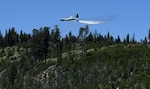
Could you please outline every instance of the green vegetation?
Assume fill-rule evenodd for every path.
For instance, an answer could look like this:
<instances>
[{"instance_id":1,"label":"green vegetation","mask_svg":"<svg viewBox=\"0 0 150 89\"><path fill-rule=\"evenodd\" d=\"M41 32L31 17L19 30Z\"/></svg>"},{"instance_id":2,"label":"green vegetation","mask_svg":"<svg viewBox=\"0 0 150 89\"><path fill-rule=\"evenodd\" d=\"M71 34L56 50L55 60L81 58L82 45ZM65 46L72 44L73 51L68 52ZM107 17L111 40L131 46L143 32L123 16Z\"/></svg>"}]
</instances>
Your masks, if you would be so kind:
<instances>
[{"instance_id":1,"label":"green vegetation","mask_svg":"<svg viewBox=\"0 0 150 89\"><path fill-rule=\"evenodd\" d=\"M60 30L57 25L52 30L48 27L37 29L33 29L33 34L27 34L22 31L18 34L15 30L15 28L10 28L6 33L4 37L0 32L0 89L117 89L115 88L123 89L127 89L131 88L136 89L150 89L150 83L149 85L150 77L150 44L149 46L150 40L150 29L148 35L149 36L138 42L136 41L134 35L131 39L128 33L127 36L122 42L119 36L115 39L108 31L108 34L103 36L95 31L94 33L90 32L88 26L79 29L79 36L74 36L70 31L63 39L60 34Z\"/></svg>"}]
</instances>

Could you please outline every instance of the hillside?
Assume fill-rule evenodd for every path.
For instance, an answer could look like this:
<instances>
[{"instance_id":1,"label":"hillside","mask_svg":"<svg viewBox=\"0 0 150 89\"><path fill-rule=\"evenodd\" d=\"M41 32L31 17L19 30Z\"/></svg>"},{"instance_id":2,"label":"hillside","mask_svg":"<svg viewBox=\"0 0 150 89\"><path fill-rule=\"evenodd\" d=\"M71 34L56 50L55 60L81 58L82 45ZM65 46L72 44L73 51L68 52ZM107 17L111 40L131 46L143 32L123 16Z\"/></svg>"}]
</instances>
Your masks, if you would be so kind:
<instances>
[{"instance_id":1,"label":"hillside","mask_svg":"<svg viewBox=\"0 0 150 89\"><path fill-rule=\"evenodd\" d=\"M58 60L53 60L58 58L52 58L48 59L45 61L40 62L37 64L33 64L32 60L26 60L26 57L21 54L25 53L25 49L21 48L17 48L16 46L10 48L8 47L0 50L1 54L0 61L0 87L3 89L11 89L9 88L13 87L16 89L57 89L55 88L64 89L110 89L111 87L123 89L129 88L138 89L149 89L150 87L149 80L150 82L150 75L149 77L150 71L150 57L149 52L150 54L150 50L149 46L139 45L113 45L115 46L110 46L103 48L98 49L94 51L88 51L85 56L80 56L82 52L75 52L73 57L63 56L61 62L58 66L57 61ZM8 58L7 59L7 55L12 55ZM8 50L8 48L11 54L9 54ZM12 87L12 82L14 83ZM21 58L24 57L24 59Z\"/></svg>"},{"instance_id":2,"label":"hillside","mask_svg":"<svg viewBox=\"0 0 150 89\"><path fill-rule=\"evenodd\" d=\"M0 33L0 89L117 89L131 89L129 88L138 89L150 89L150 83L149 85L150 77L150 44L149 46L150 40L150 35L143 40L139 42L136 41L134 35L131 39L128 33L127 36L122 42L119 36L115 38L109 34L103 36L95 31L94 33L90 32L88 26L79 29L79 35L77 36L72 35L71 31L62 38L60 34L60 30L56 24L55 28L50 31L50 27L46 27L38 29L33 29L33 34L27 34L22 31L18 34L15 30L15 28L10 28L9 31L6 31L6 35L4 37Z\"/></svg>"}]
</instances>

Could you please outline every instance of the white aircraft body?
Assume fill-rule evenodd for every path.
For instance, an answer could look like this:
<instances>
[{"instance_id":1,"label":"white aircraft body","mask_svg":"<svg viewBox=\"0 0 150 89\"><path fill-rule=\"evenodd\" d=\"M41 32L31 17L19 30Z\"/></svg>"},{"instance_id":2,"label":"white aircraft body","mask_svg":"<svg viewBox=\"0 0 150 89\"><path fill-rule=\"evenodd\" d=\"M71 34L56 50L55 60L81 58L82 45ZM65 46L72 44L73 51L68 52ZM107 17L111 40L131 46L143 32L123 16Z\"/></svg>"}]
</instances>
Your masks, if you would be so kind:
<instances>
[{"instance_id":1,"label":"white aircraft body","mask_svg":"<svg viewBox=\"0 0 150 89\"><path fill-rule=\"evenodd\" d=\"M109 21L109 19L103 20L83 20L79 19L79 15L77 13L76 17L71 16L67 18L61 18L60 21L76 21L80 23L82 23L88 25L93 25L105 23Z\"/></svg>"},{"instance_id":2,"label":"white aircraft body","mask_svg":"<svg viewBox=\"0 0 150 89\"><path fill-rule=\"evenodd\" d=\"M60 21L69 21L78 20L79 17L77 13L76 17L71 16L67 18L61 18Z\"/></svg>"}]
</instances>

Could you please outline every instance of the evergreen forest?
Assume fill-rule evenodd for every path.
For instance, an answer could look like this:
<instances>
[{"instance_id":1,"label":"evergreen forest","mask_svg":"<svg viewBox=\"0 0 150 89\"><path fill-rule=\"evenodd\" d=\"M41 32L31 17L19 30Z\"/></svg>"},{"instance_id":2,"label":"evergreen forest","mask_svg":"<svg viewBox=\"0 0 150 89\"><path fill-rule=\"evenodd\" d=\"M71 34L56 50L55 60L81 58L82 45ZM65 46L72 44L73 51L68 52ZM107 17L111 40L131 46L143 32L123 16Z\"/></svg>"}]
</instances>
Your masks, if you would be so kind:
<instances>
[{"instance_id":1,"label":"evergreen forest","mask_svg":"<svg viewBox=\"0 0 150 89\"><path fill-rule=\"evenodd\" d=\"M95 30L96 31L91 32L88 26L78 28L79 31L77 36L72 33L71 31L63 37L61 35L61 29L57 25L53 27L55 28L50 29L50 27L42 27L38 29L33 29L31 34L25 33L22 29L18 34L16 29L13 27L6 30L5 34L0 33L0 89L150 89L150 29L146 32L148 32L147 36L139 41L136 40L134 34L133 36L127 33L126 37L122 40L119 35L116 38L111 35L111 33L103 34L99 33Z\"/></svg>"}]
</instances>

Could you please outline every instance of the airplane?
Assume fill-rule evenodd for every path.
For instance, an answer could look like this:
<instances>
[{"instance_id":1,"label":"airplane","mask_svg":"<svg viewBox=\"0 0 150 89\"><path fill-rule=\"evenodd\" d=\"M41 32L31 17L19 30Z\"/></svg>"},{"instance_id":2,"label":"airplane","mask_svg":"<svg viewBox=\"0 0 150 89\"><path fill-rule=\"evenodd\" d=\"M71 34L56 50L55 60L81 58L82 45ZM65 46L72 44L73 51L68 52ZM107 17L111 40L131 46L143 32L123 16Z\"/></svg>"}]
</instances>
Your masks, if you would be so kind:
<instances>
[{"instance_id":1,"label":"airplane","mask_svg":"<svg viewBox=\"0 0 150 89\"><path fill-rule=\"evenodd\" d=\"M101 24L111 21L112 17L110 18L108 18L104 20L83 20L79 19L79 15L77 14L76 13L76 17L71 16L67 18L61 18L60 21L74 21L75 19L76 22L88 25L94 25Z\"/></svg>"},{"instance_id":2,"label":"airplane","mask_svg":"<svg viewBox=\"0 0 150 89\"><path fill-rule=\"evenodd\" d=\"M77 13L76 17L71 16L67 18L61 18L60 21L69 21L78 20L79 16Z\"/></svg>"}]
</instances>

